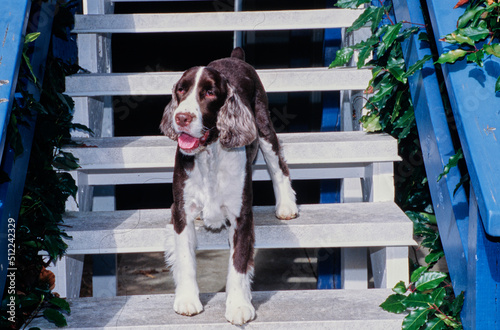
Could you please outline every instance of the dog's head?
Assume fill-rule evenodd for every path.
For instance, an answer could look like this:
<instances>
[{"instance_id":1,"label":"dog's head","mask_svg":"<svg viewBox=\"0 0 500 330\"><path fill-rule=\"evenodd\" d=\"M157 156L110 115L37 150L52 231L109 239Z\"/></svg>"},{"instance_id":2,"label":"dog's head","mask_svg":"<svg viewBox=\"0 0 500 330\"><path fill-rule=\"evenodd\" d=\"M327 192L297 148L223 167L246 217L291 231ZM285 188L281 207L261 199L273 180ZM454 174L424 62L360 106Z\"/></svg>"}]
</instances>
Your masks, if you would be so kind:
<instances>
[{"instance_id":1,"label":"dog's head","mask_svg":"<svg viewBox=\"0 0 500 330\"><path fill-rule=\"evenodd\" d=\"M171 102L166 106L160 126L161 131L170 138L177 141L181 152L187 155L193 155L205 149L207 145L218 140L224 148L236 148L251 144L257 137L257 132L254 117L248 105L244 103L226 78L213 68L203 67L194 67L185 72L173 88Z\"/></svg>"}]
</instances>

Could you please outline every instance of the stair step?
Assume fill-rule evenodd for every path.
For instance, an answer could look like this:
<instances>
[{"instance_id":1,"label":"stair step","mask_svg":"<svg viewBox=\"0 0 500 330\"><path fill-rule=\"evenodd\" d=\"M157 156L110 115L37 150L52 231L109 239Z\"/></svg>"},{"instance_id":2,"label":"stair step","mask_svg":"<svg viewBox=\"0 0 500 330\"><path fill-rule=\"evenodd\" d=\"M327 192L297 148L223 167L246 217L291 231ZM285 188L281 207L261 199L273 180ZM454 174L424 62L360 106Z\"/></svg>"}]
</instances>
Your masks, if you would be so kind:
<instances>
[{"instance_id":1,"label":"stair step","mask_svg":"<svg viewBox=\"0 0 500 330\"><path fill-rule=\"evenodd\" d=\"M412 234L413 224L395 203L389 202L366 203L314 204L299 206L300 216L294 220L284 221L277 219L274 214L274 206L254 206L254 215L256 238L256 248L298 248L404 246L415 245ZM164 252L164 242L168 230L173 230L171 226L167 228L171 215L170 209L156 209L154 210L140 210L105 212L67 212L64 218L67 233L74 238L68 241L68 255L149 252ZM199 250L211 250L228 249L228 235L226 230L216 233L205 230L201 221L196 221L196 226Z\"/></svg>"},{"instance_id":2,"label":"stair step","mask_svg":"<svg viewBox=\"0 0 500 330\"><path fill-rule=\"evenodd\" d=\"M400 329L405 314L394 314L383 311L379 306L392 292L386 289L369 289L367 290L314 290L292 291L270 291L252 292L253 303L256 308L256 319L244 327L248 329L298 329L302 330L333 329L341 330L364 329L377 330ZM71 315L66 316L68 323L68 329L155 329L236 329L224 319L226 294L222 293L200 294L201 301L204 306L204 312L192 317L187 317L176 314L173 310L174 295L170 294L127 296L108 298L81 298L69 300L71 308ZM39 317L29 325L43 329L55 329L56 326Z\"/></svg>"},{"instance_id":3,"label":"stair step","mask_svg":"<svg viewBox=\"0 0 500 330\"><path fill-rule=\"evenodd\" d=\"M184 13L154 14L130 14L98 15L94 14L86 15L76 15L73 33L140 33L173 32L245 31L286 30L317 29L350 27L363 11L354 9L316 9L312 10L254 11L228 12Z\"/></svg>"},{"instance_id":4,"label":"stair step","mask_svg":"<svg viewBox=\"0 0 500 330\"><path fill-rule=\"evenodd\" d=\"M397 142L394 138L386 134L371 134L363 132L323 132L319 133L294 133L278 134L283 146L284 154L291 171L292 179L330 178L366 177L372 163L399 161ZM65 151L70 152L79 159L80 171L88 175L88 185L104 185L172 182L173 168L177 143L163 136L141 136L139 137L86 138L73 139L81 144L77 146L70 145L65 147ZM263 157L260 152L255 163L253 175L254 180L270 180Z\"/></svg>"},{"instance_id":5,"label":"stair step","mask_svg":"<svg viewBox=\"0 0 500 330\"><path fill-rule=\"evenodd\" d=\"M66 94L73 97L82 96L157 95L170 95L174 84L178 81L183 72L153 72L151 73L108 73L75 74L66 78ZM267 92L292 92L315 91L360 90L364 90L372 77L371 69L344 68L330 69L324 66L319 68L267 69L257 71Z\"/></svg>"}]
</instances>

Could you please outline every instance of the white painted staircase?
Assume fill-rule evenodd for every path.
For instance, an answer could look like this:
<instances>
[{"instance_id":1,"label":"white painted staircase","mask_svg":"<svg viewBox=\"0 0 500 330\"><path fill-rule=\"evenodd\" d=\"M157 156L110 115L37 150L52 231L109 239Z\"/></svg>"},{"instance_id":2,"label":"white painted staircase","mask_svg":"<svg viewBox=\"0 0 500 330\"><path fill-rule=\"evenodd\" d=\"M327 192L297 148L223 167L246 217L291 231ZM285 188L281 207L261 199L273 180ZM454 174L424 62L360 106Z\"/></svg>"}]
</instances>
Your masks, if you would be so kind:
<instances>
[{"instance_id":1,"label":"white painted staircase","mask_svg":"<svg viewBox=\"0 0 500 330\"><path fill-rule=\"evenodd\" d=\"M84 0L84 14L76 17L75 32L79 33L80 65L92 73L73 75L67 79L67 94L73 96L77 105L75 120L94 129L98 137L75 137L80 145L66 148L80 159L81 168L73 173L79 187L78 205L70 205L64 221L70 236L68 253L55 267L57 286L56 291L69 299L72 312L67 318L70 329L220 329L233 327L224 318L224 293L202 294L205 312L193 317L177 316L172 308L173 295L159 295L78 298L84 255L157 252L162 251L170 210L97 211L92 206L92 187L131 184L171 183L176 143L163 136L135 137L110 137L106 116L110 116L109 97L113 95L147 95L170 94L172 85L180 76L181 72L126 74L110 72L110 50L108 33L298 29L339 28L350 26L360 12L339 9L263 12L235 12L113 15L113 2L105 0ZM393 162L399 160L396 141L386 134L368 134L361 131L280 134L292 179L344 179L345 186L359 186L359 203L300 205L300 217L289 222L275 219L273 207L255 206L256 248L341 248L343 285L341 290L279 291L253 292L253 302L256 308L257 318L245 327L253 329L400 329L402 316L384 312L379 306L390 293L389 288L401 280L408 281L408 246L413 245L412 224L394 203ZM347 68L329 70L325 68L258 70L267 92L296 91L364 90L371 76L370 71ZM200 250L228 249L227 232L208 233L200 225L197 229ZM254 166L254 180L271 180L260 154ZM31 325L45 330L56 327L39 317ZM368 289L368 267L370 263L375 289ZM345 112L350 114L352 110L348 99L344 98Z\"/></svg>"}]
</instances>

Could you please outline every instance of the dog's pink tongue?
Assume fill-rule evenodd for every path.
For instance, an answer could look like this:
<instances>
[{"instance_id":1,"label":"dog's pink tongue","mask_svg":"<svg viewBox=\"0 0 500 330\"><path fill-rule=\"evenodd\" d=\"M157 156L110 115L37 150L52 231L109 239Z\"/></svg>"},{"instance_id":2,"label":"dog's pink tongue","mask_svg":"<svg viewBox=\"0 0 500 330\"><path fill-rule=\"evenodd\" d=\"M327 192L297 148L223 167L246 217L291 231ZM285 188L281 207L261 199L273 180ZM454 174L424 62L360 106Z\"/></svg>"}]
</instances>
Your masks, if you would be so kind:
<instances>
[{"instance_id":1,"label":"dog's pink tongue","mask_svg":"<svg viewBox=\"0 0 500 330\"><path fill-rule=\"evenodd\" d=\"M182 149L189 150L198 147L199 143L199 139L191 136L190 135L182 132L178 138L178 143L180 148Z\"/></svg>"}]
</instances>

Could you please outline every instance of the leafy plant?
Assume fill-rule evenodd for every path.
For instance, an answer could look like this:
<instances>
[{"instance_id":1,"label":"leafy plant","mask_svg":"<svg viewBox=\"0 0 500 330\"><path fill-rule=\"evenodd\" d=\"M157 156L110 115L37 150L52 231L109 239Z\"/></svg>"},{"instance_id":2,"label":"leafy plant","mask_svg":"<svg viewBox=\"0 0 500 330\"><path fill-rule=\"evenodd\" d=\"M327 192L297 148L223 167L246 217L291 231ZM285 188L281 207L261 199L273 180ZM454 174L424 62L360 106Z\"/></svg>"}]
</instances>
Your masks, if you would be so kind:
<instances>
[{"instance_id":1,"label":"leafy plant","mask_svg":"<svg viewBox=\"0 0 500 330\"><path fill-rule=\"evenodd\" d=\"M402 42L418 32L421 41L428 41L425 27L407 22L394 23L389 14L391 2L385 1L378 7L367 7L359 17L346 32L352 32L363 27L369 28L372 34L366 39L354 45L340 49L330 67L343 66L356 58L357 68L371 67L372 78L368 87L365 107L367 112L360 120L365 130L370 132L385 131L399 140L399 152L403 159L403 163L396 167L396 201L414 223L414 234L422 237L421 246L428 248L430 252L425 258L426 265L415 264L411 277L411 282L407 287L402 281L393 288L394 293L380 306L390 312L399 313L409 311L402 324L403 329L430 329L461 328L460 315L464 295L455 298L447 273L430 270L444 255L434 216L422 159L411 96L409 92L408 77L421 70L425 62L432 60L432 56L425 56L410 67L406 67L401 46ZM355 0L338 1L337 6L345 8L355 8L371 1ZM451 159L448 170L460 160L460 155Z\"/></svg>"},{"instance_id":2,"label":"leafy plant","mask_svg":"<svg viewBox=\"0 0 500 330\"><path fill-rule=\"evenodd\" d=\"M393 288L394 294L390 296L380 305L384 310L394 313L401 313L409 310L409 314L405 318L402 325L402 329L438 329L462 329L460 314L464 300L463 292L455 298L448 273L431 271L432 267L444 256L443 250L436 226L435 216L422 212L406 211L407 215L414 223L415 235L423 237L421 246L428 248L430 252L425 258L425 265L416 265L410 279L411 283L407 286L401 281Z\"/></svg>"},{"instance_id":3,"label":"leafy plant","mask_svg":"<svg viewBox=\"0 0 500 330\"><path fill-rule=\"evenodd\" d=\"M458 2L455 8L467 4L466 11L459 18L457 24L457 29L453 32L444 36L441 40L457 47L442 54L437 61L439 63L454 63L458 60L465 58L469 62L473 62L482 67L484 59L490 56L494 56L500 58L500 46L499 42L500 36L500 3L492 0L463 0ZM495 93L500 91L500 76L496 79L495 89Z\"/></svg>"},{"instance_id":4,"label":"leafy plant","mask_svg":"<svg viewBox=\"0 0 500 330\"><path fill-rule=\"evenodd\" d=\"M408 84L408 77L417 72L430 57L425 57L407 69L405 65L401 43L412 35L421 32L423 27L400 23L395 24L391 21L389 13L391 3L387 1L379 7L367 7L359 17L346 32L352 32L366 26L370 28L371 34L367 39L354 45L345 47L337 51L335 60L330 64L330 68L342 66L350 62L353 58L357 58L356 64L358 68L369 67L372 71L372 78L366 91L367 95L365 108L368 112L360 120L365 130L369 132L384 131L398 139L399 152L404 161L395 167L396 201L404 210L432 210L432 206L422 159L412 102ZM345 8L355 8L362 4L371 2L367 0L346 0L337 2L337 6ZM389 21L389 24L380 24L384 19Z\"/></svg>"},{"instance_id":5,"label":"leafy plant","mask_svg":"<svg viewBox=\"0 0 500 330\"><path fill-rule=\"evenodd\" d=\"M16 91L21 97L15 99L8 129L7 140L17 156L25 152L21 142L19 129L20 125L28 126L36 119L32 149L17 225L16 240L16 291L15 295L5 293L0 316L0 327L5 328L20 328L27 325L39 310L43 310L43 316L58 326L66 326L65 314L70 313L69 304L53 292L55 280L54 274L45 268L51 263L65 253L67 246L63 239L70 237L64 232L62 215L65 210L65 203L68 198L76 196L77 188L71 175L60 170L69 170L78 168L77 160L74 156L61 150L62 146L71 141L71 130L85 128L80 125L72 123L73 101L63 93L65 76L79 70L76 65L65 63L60 59L53 57L51 46L45 67L44 84L35 77L29 58L31 51L30 43L38 37L39 33L27 34L23 55L23 63L21 67ZM56 31L67 30L68 25L62 27L57 25L62 21L59 16L73 17L69 10L76 2L59 3L59 9L52 28ZM15 301L16 315L14 324L4 309L10 300ZM29 81L40 89L41 95L40 100L36 100L26 89ZM50 257L45 261L40 254L42 250ZM3 174L2 179L10 180Z\"/></svg>"}]
</instances>

